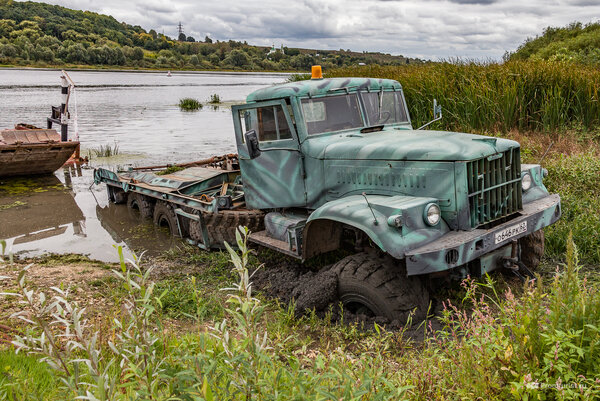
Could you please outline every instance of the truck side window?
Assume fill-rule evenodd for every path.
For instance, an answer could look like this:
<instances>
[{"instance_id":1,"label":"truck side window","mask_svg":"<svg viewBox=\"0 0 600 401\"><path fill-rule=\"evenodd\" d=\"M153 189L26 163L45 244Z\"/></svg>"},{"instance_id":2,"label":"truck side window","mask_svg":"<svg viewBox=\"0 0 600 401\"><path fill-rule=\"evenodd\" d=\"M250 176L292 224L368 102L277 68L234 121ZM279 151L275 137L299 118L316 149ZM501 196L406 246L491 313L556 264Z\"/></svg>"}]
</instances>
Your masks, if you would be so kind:
<instances>
[{"instance_id":1,"label":"truck side window","mask_svg":"<svg viewBox=\"0 0 600 401\"><path fill-rule=\"evenodd\" d=\"M255 130L258 135L259 142L287 139L292 139L291 131L289 127L284 113L280 105L274 106L260 107L246 110L240 112L240 117L243 131Z\"/></svg>"}]
</instances>

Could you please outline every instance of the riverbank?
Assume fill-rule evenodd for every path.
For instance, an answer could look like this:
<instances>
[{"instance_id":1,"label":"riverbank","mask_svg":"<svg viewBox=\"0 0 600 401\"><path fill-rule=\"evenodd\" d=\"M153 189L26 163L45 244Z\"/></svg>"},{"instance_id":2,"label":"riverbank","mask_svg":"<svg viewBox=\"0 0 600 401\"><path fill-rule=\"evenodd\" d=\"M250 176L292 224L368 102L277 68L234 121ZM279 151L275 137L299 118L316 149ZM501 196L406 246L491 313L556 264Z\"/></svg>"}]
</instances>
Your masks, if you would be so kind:
<instances>
[{"instance_id":1,"label":"riverbank","mask_svg":"<svg viewBox=\"0 0 600 401\"><path fill-rule=\"evenodd\" d=\"M94 66L74 64L68 64L53 66L48 66L44 64L28 66L14 65L6 65L0 64L0 70L27 70L56 71L67 70L71 71L112 72L128 72L151 73L165 73L170 72L173 74L179 73L194 74L233 74L256 75L276 75L287 76L297 74L306 74L306 72L298 71L273 71L267 70L263 71L236 69L237 70L221 69L208 69L204 70L179 68L175 69L163 68L153 68L153 69L133 67L124 66L117 68L113 66Z\"/></svg>"}]
</instances>

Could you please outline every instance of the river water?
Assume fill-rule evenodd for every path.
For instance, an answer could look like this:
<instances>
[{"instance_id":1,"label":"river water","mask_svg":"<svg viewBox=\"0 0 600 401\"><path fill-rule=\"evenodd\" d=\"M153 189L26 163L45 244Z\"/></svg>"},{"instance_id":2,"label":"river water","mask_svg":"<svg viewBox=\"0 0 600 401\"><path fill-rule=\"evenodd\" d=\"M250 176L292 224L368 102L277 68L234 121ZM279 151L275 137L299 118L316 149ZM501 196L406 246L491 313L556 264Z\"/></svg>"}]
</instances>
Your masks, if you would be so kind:
<instances>
[{"instance_id":1,"label":"river water","mask_svg":"<svg viewBox=\"0 0 600 401\"><path fill-rule=\"evenodd\" d=\"M230 104L244 103L245 97L254 90L287 81L286 74L211 73L174 73L169 77L163 72L106 72L74 71L68 73L77 86L70 103L71 117L70 135L78 135L82 145L82 155L91 155L90 164L79 168L62 169L47 177L25 178L0 178L0 239L6 240L10 251L27 256L49 253L80 253L105 262L118 260L112 245L124 246L126 253L145 250L153 254L182 243L122 205L109 204L104 186L92 186L92 168L100 166L114 168L128 164L139 165L163 164L197 160L213 155L235 152ZM22 122L44 127L52 105L59 106L60 101L60 71L0 69L0 130ZM197 112L181 112L177 105L180 98L193 97L205 104L213 93L219 95L223 103L216 107L207 105ZM95 158L92 150L102 146L119 146L119 155L111 158Z\"/></svg>"}]
</instances>

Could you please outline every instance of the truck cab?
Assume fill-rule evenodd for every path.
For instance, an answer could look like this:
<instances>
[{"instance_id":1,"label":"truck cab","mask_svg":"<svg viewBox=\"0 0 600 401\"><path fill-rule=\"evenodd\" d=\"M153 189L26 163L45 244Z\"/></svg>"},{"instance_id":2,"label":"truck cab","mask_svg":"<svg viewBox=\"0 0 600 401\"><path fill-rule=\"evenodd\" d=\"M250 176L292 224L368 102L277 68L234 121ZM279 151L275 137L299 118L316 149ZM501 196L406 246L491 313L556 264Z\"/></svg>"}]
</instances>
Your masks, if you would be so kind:
<instances>
[{"instance_id":1,"label":"truck cab","mask_svg":"<svg viewBox=\"0 0 600 401\"><path fill-rule=\"evenodd\" d=\"M322 78L283 84L259 90L249 95L246 104L233 107L233 117L242 179L247 207L266 211L266 231L254 239L265 246L279 239L302 260L339 247L345 230L354 230L392 258L404 261L408 275L423 275L468 266L479 274L494 270L521 250L514 249L514 242L555 222L560 216L560 197L549 194L543 183L544 170L538 165L521 165L520 145L512 140L447 131L415 130L412 125L401 84L394 80L363 78Z\"/></svg>"}]
</instances>

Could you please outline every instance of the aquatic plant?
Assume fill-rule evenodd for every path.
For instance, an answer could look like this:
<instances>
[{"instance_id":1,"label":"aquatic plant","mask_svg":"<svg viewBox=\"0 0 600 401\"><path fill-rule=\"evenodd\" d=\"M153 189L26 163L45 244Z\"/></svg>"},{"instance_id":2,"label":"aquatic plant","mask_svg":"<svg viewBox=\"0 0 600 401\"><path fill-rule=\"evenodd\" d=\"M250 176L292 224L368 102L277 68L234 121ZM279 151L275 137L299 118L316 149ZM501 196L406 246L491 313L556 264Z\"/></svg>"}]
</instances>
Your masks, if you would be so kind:
<instances>
[{"instance_id":1,"label":"aquatic plant","mask_svg":"<svg viewBox=\"0 0 600 401\"><path fill-rule=\"evenodd\" d=\"M101 145L96 148L92 148L92 149L88 151L88 155L91 159L92 154L96 157L110 157L115 156L119 154L119 147L117 143L115 142L112 146L111 144Z\"/></svg>"},{"instance_id":2,"label":"aquatic plant","mask_svg":"<svg viewBox=\"0 0 600 401\"><path fill-rule=\"evenodd\" d=\"M219 95L217 94L213 94L210 96L209 103L212 104L218 104L222 103L222 101Z\"/></svg>"},{"instance_id":3,"label":"aquatic plant","mask_svg":"<svg viewBox=\"0 0 600 401\"><path fill-rule=\"evenodd\" d=\"M192 98L181 98L179 102L179 108L183 111L195 111L201 109L202 109L203 105L197 100Z\"/></svg>"}]
</instances>

